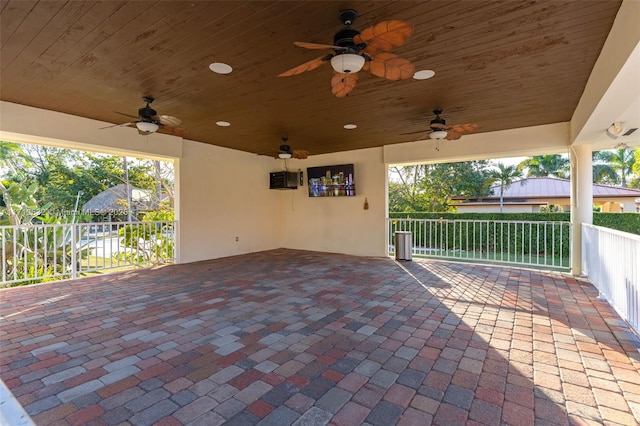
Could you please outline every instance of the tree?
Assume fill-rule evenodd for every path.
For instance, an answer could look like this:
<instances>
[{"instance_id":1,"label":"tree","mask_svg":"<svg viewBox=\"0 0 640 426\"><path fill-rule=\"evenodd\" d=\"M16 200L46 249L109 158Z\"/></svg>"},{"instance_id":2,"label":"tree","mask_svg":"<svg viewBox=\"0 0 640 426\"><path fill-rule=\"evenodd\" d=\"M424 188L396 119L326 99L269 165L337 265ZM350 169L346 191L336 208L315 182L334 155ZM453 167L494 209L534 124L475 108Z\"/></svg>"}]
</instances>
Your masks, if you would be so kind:
<instances>
[{"instance_id":1,"label":"tree","mask_svg":"<svg viewBox=\"0 0 640 426\"><path fill-rule=\"evenodd\" d=\"M427 169L427 165L417 165L413 166L390 167L390 172L392 176L389 183L389 210L396 212L412 212L421 211L426 202L424 194L422 190L422 181L424 180Z\"/></svg>"},{"instance_id":2,"label":"tree","mask_svg":"<svg viewBox=\"0 0 640 426\"><path fill-rule=\"evenodd\" d=\"M35 184L27 185L27 177L20 172L20 166L28 163L28 160L23 150L21 145L12 142L4 141L0 141L0 168L6 168L10 173L6 179L0 179L0 193L2 196L2 206L0 209L0 225L5 221L12 225L18 225L30 220L34 217L29 215L30 212L34 212L37 205L33 196L38 187ZM5 214L7 218L4 219Z\"/></svg>"},{"instance_id":3,"label":"tree","mask_svg":"<svg viewBox=\"0 0 640 426\"><path fill-rule=\"evenodd\" d=\"M497 170L493 170L490 175L494 182L498 182L500 186L500 213L504 212L503 211L503 201L504 191L510 187L515 181L522 178L522 171L516 166L506 166L501 163L496 164Z\"/></svg>"},{"instance_id":4,"label":"tree","mask_svg":"<svg viewBox=\"0 0 640 426\"><path fill-rule=\"evenodd\" d=\"M6 168L14 175L19 173L19 168L20 166L29 162L28 156L25 153L21 145L13 142L5 141L0 141L0 168Z\"/></svg>"},{"instance_id":5,"label":"tree","mask_svg":"<svg viewBox=\"0 0 640 426\"><path fill-rule=\"evenodd\" d=\"M609 163L608 158L608 153L605 151L594 151L592 154L593 183L616 185L618 182L618 177L616 172Z\"/></svg>"},{"instance_id":6,"label":"tree","mask_svg":"<svg viewBox=\"0 0 640 426\"><path fill-rule=\"evenodd\" d=\"M472 197L488 195L490 183L488 170L489 162L485 160L465 162L396 167L390 168L389 199L389 210L393 212L406 212L419 211L438 212L449 211L455 209L451 204L451 197L456 196Z\"/></svg>"},{"instance_id":7,"label":"tree","mask_svg":"<svg viewBox=\"0 0 640 426\"><path fill-rule=\"evenodd\" d=\"M522 161L517 167L521 171L526 170L527 177L556 177L565 179L568 178L569 172L569 159L559 154L551 154L549 155L541 155L532 157Z\"/></svg>"},{"instance_id":8,"label":"tree","mask_svg":"<svg viewBox=\"0 0 640 426\"><path fill-rule=\"evenodd\" d=\"M620 149L605 151L601 151L594 153L594 182L599 182L620 185L627 188L627 181L633 171L634 166L636 162L634 151L628 149L622 148Z\"/></svg>"}]
</instances>

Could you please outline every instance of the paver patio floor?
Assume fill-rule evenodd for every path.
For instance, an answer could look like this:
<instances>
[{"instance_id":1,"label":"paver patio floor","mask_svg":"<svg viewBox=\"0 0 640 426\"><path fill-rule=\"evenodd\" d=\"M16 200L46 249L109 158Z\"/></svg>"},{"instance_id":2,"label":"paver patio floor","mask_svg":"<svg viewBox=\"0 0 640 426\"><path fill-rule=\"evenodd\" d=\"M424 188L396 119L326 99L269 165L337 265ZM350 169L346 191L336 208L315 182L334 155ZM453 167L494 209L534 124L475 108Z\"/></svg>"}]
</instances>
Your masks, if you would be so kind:
<instances>
[{"instance_id":1,"label":"paver patio floor","mask_svg":"<svg viewBox=\"0 0 640 426\"><path fill-rule=\"evenodd\" d=\"M0 291L1 337L0 376L37 424L230 425L430 425L637 424L640 420L640 341L587 281L560 274L519 269L421 260L398 263L393 260L287 250L276 250L209 261L134 271Z\"/></svg>"}]
</instances>

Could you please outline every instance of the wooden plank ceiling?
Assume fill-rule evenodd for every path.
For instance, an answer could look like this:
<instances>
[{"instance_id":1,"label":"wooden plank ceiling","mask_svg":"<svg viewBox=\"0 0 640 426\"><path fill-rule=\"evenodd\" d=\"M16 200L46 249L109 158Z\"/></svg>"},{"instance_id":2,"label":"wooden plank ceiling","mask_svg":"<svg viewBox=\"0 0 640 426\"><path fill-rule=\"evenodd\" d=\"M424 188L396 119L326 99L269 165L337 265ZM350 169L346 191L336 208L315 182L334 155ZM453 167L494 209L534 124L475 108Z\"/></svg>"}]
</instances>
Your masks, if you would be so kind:
<instances>
[{"instance_id":1,"label":"wooden plank ceiling","mask_svg":"<svg viewBox=\"0 0 640 426\"><path fill-rule=\"evenodd\" d=\"M114 123L124 123L130 119L114 111L136 115L145 94L157 98L152 106L160 113L179 117L189 139L255 153L267 153L276 149L285 134L293 148L316 154L415 141L426 130L434 108L441 107L448 124L478 122L483 132L569 121L619 8L620 1L541 0L537 1L210 1L1 1L0 96L2 100ZM335 32L342 27L336 15L343 8L354 8L361 14L353 26L361 30L380 21L395 19L411 22L416 29L406 44L392 51L414 63L417 70L430 69L437 73L432 79L388 81L361 70L357 86L346 99L332 96L330 82L333 72L329 64L297 76L278 78L279 73L323 54L293 46L294 40L331 44ZM230 64L234 71L226 76L212 73L207 66L214 61ZM359 125L355 131L342 129L347 122ZM229 128L215 125L219 119L232 123Z\"/></svg>"}]
</instances>

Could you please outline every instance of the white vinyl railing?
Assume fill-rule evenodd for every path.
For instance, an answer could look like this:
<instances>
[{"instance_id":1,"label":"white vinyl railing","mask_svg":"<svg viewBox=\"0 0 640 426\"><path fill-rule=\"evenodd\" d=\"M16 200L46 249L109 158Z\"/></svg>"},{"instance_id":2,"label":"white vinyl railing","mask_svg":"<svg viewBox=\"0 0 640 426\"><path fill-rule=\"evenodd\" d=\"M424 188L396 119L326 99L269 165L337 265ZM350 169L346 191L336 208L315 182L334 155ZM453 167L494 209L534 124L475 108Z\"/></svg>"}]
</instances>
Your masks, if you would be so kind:
<instances>
[{"instance_id":1,"label":"white vinyl railing","mask_svg":"<svg viewBox=\"0 0 640 426\"><path fill-rule=\"evenodd\" d=\"M520 221L498 220L457 220L435 219L388 219L389 243L389 256L395 255L395 241L394 236L396 231L411 231L412 255L419 257L431 257L476 262L506 264L549 268L560 270L568 270L570 266L570 223L559 221Z\"/></svg>"},{"instance_id":2,"label":"white vinyl railing","mask_svg":"<svg viewBox=\"0 0 640 426\"><path fill-rule=\"evenodd\" d=\"M131 266L146 266L158 263L175 263L175 241L176 221L154 221L152 222L113 222L66 224L33 224L14 226L0 226L0 260L1 264L0 277L2 281L0 287L21 283L33 283L65 278L76 278L78 274Z\"/></svg>"},{"instance_id":3,"label":"white vinyl railing","mask_svg":"<svg viewBox=\"0 0 640 426\"><path fill-rule=\"evenodd\" d=\"M617 311L636 331L640 333L640 236L590 224L582 224L582 272L600 292L600 297L606 299Z\"/></svg>"}]
</instances>

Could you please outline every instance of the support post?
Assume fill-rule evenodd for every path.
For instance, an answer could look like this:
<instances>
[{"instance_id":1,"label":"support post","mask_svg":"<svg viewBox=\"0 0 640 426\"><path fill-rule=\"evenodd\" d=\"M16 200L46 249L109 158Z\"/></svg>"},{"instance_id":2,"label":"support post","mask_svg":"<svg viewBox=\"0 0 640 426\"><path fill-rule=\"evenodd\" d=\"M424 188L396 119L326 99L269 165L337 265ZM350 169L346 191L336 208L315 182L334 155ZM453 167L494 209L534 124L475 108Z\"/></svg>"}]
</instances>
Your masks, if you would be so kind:
<instances>
[{"instance_id":1,"label":"support post","mask_svg":"<svg viewBox=\"0 0 640 426\"><path fill-rule=\"evenodd\" d=\"M571 238L571 273L576 276L582 274L582 223L593 224L593 217L592 148L590 144L572 146L570 152L571 174L571 210L570 214L572 227Z\"/></svg>"},{"instance_id":2,"label":"support post","mask_svg":"<svg viewBox=\"0 0 640 426\"><path fill-rule=\"evenodd\" d=\"M77 279L77 245L76 230L77 232L76 224L72 222L70 225L71 227L71 279Z\"/></svg>"}]
</instances>

